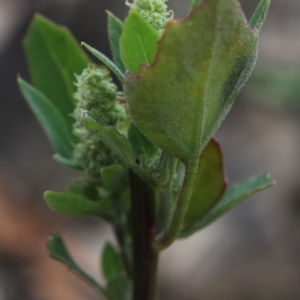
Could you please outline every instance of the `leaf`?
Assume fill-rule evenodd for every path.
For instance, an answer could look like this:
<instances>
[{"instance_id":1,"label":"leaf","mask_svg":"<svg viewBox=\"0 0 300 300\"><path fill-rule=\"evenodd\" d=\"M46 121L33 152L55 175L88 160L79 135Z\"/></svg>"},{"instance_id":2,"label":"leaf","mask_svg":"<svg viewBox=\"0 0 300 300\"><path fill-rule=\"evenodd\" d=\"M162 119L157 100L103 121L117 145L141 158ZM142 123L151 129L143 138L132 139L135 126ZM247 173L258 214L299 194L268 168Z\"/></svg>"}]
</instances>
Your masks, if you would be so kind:
<instances>
[{"instance_id":1,"label":"leaf","mask_svg":"<svg viewBox=\"0 0 300 300\"><path fill-rule=\"evenodd\" d=\"M112 298L112 300L128 300L132 299L132 282L129 278L124 276L120 276L113 279L108 282L107 286L107 290L109 294Z\"/></svg>"},{"instance_id":2,"label":"leaf","mask_svg":"<svg viewBox=\"0 0 300 300\"><path fill-rule=\"evenodd\" d=\"M106 145L125 163L125 165L131 168L142 178L152 186L153 183L140 168L136 161L135 153L133 148L127 139L112 126L104 126L101 122L96 120L90 116L87 112L82 113L83 122L88 129L97 134Z\"/></svg>"},{"instance_id":3,"label":"leaf","mask_svg":"<svg viewBox=\"0 0 300 300\"><path fill-rule=\"evenodd\" d=\"M66 193L62 193L47 191L44 196L44 197L49 208L53 211L57 213L66 215L71 216L79 217L88 216L96 216L101 217L105 219L110 219L111 214L112 204L109 199L105 199L98 201L93 201L89 200L78 194Z\"/></svg>"},{"instance_id":4,"label":"leaf","mask_svg":"<svg viewBox=\"0 0 300 300\"><path fill-rule=\"evenodd\" d=\"M194 186L191 198L184 222L184 226L188 226L199 220L214 206L224 193L227 185L225 178L222 152L219 143L212 139L201 154L199 165L194 183Z\"/></svg>"},{"instance_id":5,"label":"leaf","mask_svg":"<svg viewBox=\"0 0 300 300\"><path fill-rule=\"evenodd\" d=\"M258 31L258 33L261 29L264 22L266 18L271 1L272 0L261 0L256 9L249 23L252 29L255 29L255 27Z\"/></svg>"},{"instance_id":6,"label":"leaf","mask_svg":"<svg viewBox=\"0 0 300 300\"><path fill-rule=\"evenodd\" d=\"M146 158L150 158L157 154L158 149L147 139L146 138L133 123L131 123L128 132L128 139L134 150L137 156L141 159L142 157Z\"/></svg>"},{"instance_id":7,"label":"leaf","mask_svg":"<svg viewBox=\"0 0 300 300\"><path fill-rule=\"evenodd\" d=\"M151 143L181 160L187 165L193 165L199 159L199 155L211 138L228 112L236 96L246 81L255 63L257 48L257 38L249 27L236 0L208 0L193 14L182 21L173 21L168 23L161 41L155 61L151 66L142 68L137 76L126 74L124 80L124 89L130 115L139 129Z\"/></svg>"},{"instance_id":8,"label":"leaf","mask_svg":"<svg viewBox=\"0 0 300 300\"><path fill-rule=\"evenodd\" d=\"M77 165L72 159L66 158L58 154L57 154L53 156L54 160L59 163L63 165L73 169L76 170L82 170L81 166Z\"/></svg>"},{"instance_id":9,"label":"leaf","mask_svg":"<svg viewBox=\"0 0 300 300\"><path fill-rule=\"evenodd\" d=\"M84 125L93 132L97 134L106 145L128 166L135 164L135 155L132 147L126 138L121 134L112 126L106 126L97 121L93 118L89 116L88 112L83 112L82 117Z\"/></svg>"},{"instance_id":10,"label":"leaf","mask_svg":"<svg viewBox=\"0 0 300 300\"><path fill-rule=\"evenodd\" d=\"M53 258L67 266L68 270L75 274L89 285L89 286L102 295L105 295L108 300L113 300L108 294L106 290L94 279L88 274L78 266L69 253L61 237L57 234L53 234L50 239L50 240L47 244L47 249L52 258Z\"/></svg>"},{"instance_id":11,"label":"leaf","mask_svg":"<svg viewBox=\"0 0 300 300\"><path fill-rule=\"evenodd\" d=\"M114 61L116 65L120 70L123 74L125 72L125 68L122 61L121 56L120 43L120 39L123 29L123 23L115 16L110 12L106 12L108 13L108 35L111 49Z\"/></svg>"},{"instance_id":12,"label":"leaf","mask_svg":"<svg viewBox=\"0 0 300 300\"><path fill-rule=\"evenodd\" d=\"M157 51L157 45L160 35L135 9L131 9L129 14L124 24L123 32L121 36L120 43L121 55L125 68L133 74L137 74L140 66L143 62L144 64L149 65L153 62L155 55Z\"/></svg>"},{"instance_id":13,"label":"leaf","mask_svg":"<svg viewBox=\"0 0 300 300\"><path fill-rule=\"evenodd\" d=\"M33 85L45 95L53 104L65 119L71 131L71 127L74 120L70 115L73 111L75 107L75 100L74 96L75 91L75 87L73 83L75 80L75 74L81 74L83 69L87 67L89 60L81 49L72 35L66 28L58 26L40 15L36 15L31 24L26 38L24 44L26 54L29 64L33 81Z\"/></svg>"},{"instance_id":14,"label":"leaf","mask_svg":"<svg viewBox=\"0 0 300 300\"><path fill-rule=\"evenodd\" d=\"M66 158L71 159L73 152L72 137L68 127L65 121L60 112L47 97L20 78L18 78L18 83L24 97L34 113L36 117L45 131L52 145L57 152L62 156Z\"/></svg>"},{"instance_id":15,"label":"leaf","mask_svg":"<svg viewBox=\"0 0 300 300\"><path fill-rule=\"evenodd\" d=\"M116 191L121 190L126 186L127 180L128 170L121 165L119 164L115 164L102 168L101 173L101 178L104 188L105 188L109 191Z\"/></svg>"},{"instance_id":16,"label":"leaf","mask_svg":"<svg viewBox=\"0 0 300 300\"><path fill-rule=\"evenodd\" d=\"M55 234L56 235L52 235L50 240L47 245L47 249L52 257L68 266L68 267L73 266L77 265L76 264L73 259L70 255L62 239L59 235Z\"/></svg>"},{"instance_id":17,"label":"leaf","mask_svg":"<svg viewBox=\"0 0 300 300\"><path fill-rule=\"evenodd\" d=\"M202 0L193 0L193 1L190 8L190 12L191 12L199 5L204 1Z\"/></svg>"},{"instance_id":18,"label":"leaf","mask_svg":"<svg viewBox=\"0 0 300 300\"><path fill-rule=\"evenodd\" d=\"M239 185L235 185L228 189L222 198L213 209L209 212L198 222L190 226L183 229L179 237L187 237L191 235L197 231L202 229L210 224L230 210L248 198L259 192L268 188L274 185L272 178L268 174L264 174L259 177L249 180Z\"/></svg>"},{"instance_id":19,"label":"leaf","mask_svg":"<svg viewBox=\"0 0 300 300\"><path fill-rule=\"evenodd\" d=\"M118 67L107 57L103 54L97 50L93 48L87 44L83 42L80 44L82 45L91 53L97 58L117 76L120 81L122 81L124 76L124 75Z\"/></svg>"},{"instance_id":20,"label":"leaf","mask_svg":"<svg viewBox=\"0 0 300 300\"><path fill-rule=\"evenodd\" d=\"M122 262L119 255L118 255L111 243L106 243L102 255L102 271L103 275L107 281L109 281L114 278L117 277L121 276L124 270L123 267Z\"/></svg>"}]
</instances>

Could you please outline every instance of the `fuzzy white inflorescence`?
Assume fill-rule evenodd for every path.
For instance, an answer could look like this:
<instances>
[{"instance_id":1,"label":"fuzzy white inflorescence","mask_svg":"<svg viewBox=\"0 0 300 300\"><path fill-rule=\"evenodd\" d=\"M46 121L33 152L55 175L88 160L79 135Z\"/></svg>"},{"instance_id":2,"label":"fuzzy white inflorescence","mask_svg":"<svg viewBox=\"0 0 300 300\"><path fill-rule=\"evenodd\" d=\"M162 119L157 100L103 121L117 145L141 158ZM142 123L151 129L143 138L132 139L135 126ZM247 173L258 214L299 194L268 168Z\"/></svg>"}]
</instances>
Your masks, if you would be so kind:
<instances>
[{"instance_id":1,"label":"fuzzy white inflorescence","mask_svg":"<svg viewBox=\"0 0 300 300\"><path fill-rule=\"evenodd\" d=\"M131 3L127 0L125 4L137 10L146 20L149 23L157 30L161 32L164 29L166 21L173 18L173 12L167 10L167 5L164 3L169 0L135 0Z\"/></svg>"}]
</instances>

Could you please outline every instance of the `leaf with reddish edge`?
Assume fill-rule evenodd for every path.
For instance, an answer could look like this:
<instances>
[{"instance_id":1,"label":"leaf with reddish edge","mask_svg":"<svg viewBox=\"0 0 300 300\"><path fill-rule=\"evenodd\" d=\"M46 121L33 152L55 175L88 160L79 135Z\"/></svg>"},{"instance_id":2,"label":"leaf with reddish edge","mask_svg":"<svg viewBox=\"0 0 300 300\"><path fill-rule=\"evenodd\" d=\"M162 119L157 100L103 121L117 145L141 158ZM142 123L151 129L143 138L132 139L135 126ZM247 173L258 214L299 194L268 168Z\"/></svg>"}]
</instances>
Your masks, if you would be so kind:
<instances>
[{"instance_id":1,"label":"leaf with reddish edge","mask_svg":"<svg viewBox=\"0 0 300 300\"><path fill-rule=\"evenodd\" d=\"M178 234L186 213L191 195L201 153L225 117L232 105L235 98L247 80L255 64L257 51L258 35L251 29L242 12L237 0L204 0L186 19L178 21L170 21L167 25L159 44L154 62L149 66L140 67L137 77L127 72L124 78L124 91L128 104L128 110L132 119L141 132L152 144L182 161L187 169L182 189L172 219L170 227L158 238L157 248L161 250L171 244Z\"/></svg>"},{"instance_id":2,"label":"leaf with reddish edge","mask_svg":"<svg viewBox=\"0 0 300 300\"><path fill-rule=\"evenodd\" d=\"M223 162L223 156L220 144L213 138L205 148L201 154L198 168L194 183L193 191L187 212L185 217L183 226L189 226L203 217L220 199L223 195L226 189L227 183Z\"/></svg>"}]
</instances>

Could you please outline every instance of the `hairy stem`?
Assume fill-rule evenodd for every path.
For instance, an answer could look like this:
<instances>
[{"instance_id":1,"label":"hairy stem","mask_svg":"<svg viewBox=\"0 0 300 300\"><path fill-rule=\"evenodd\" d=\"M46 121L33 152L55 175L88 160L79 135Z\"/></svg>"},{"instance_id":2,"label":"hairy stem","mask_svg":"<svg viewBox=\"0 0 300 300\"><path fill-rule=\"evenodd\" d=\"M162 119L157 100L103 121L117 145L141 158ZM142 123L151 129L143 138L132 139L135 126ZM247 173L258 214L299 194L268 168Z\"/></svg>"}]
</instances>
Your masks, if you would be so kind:
<instances>
[{"instance_id":1,"label":"hairy stem","mask_svg":"<svg viewBox=\"0 0 300 300\"><path fill-rule=\"evenodd\" d=\"M154 213L155 199L153 190L145 183L130 169L131 198L132 202L132 226L133 248L133 279L134 283L133 300L154 300L156 292L156 274L157 270L158 254L153 248L154 232Z\"/></svg>"}]
</instances>

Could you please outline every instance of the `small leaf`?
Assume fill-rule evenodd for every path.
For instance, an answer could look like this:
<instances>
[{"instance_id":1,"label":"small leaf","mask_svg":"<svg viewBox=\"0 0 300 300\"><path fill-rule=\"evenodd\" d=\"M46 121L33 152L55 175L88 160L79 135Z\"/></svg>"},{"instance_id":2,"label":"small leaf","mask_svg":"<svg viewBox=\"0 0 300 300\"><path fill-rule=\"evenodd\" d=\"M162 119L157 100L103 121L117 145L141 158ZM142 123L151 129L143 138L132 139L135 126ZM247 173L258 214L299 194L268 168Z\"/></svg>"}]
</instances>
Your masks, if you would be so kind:
<instances>
[{"instance_id":1,"label":"small leaf","mask_svg":"<svg viewBox=\"0 0 300 300\"><path fill-rule=\"evenodd\" d=\"M52 257L57 260L63 263L69 267L73 266L77 265L76 264L73 259L70 255L62 239L59 235L55 234L56 235L52 235L50 240L47 244L47 249Z\"/></svg>"},{"instance_id":2,"label":"small leaf","mask_svg":"<svg viewBox=\"0 0 300 300\"><path fill-rule=\"evenodd\" d=\"M29 64L33 81L33 85L47 97L59 111L65 119L71 131L74 120L70 115L73 111L75 107L75 101L74 94L76 90L73 83L75 80L75 74L81 74L83 70L90 62L72 35L66 28L58 26L40 15L36 15L31 24L26 38L24 44L26 54Z\"/></svg>"},{"instance_id":3,"label":"small leaf","mask_svg":"<svg viewBox=\"0 0 300 300\"><path fill-rule=\"evenodd\" d=\"M219 143L212 139L201 154L199 165L194 183L194 187L188 209L185 217L184 226L188 226L199 220L214 206L224 193L226 188L226 183L223 162L223 157Z\"/></svg>"},{"instance_id":4,"label":"small leaf","mask_svg":"<svg viewBox=\"0 0 300 300\"><path fill-rule=\"evenodd\" d=\"M120 190L126 186L127 180L128 170L121 165L119 164L115 164L102 168L101 173L101 179L104 187L109 191L116 191Z\"/></svg>"},{"instance_id":5,"label":"small leaf","mask_svg":"<svg viewBox=\"0 0 300 300\"><path fill-rule=\"evenodd\" d=\"M124 276L120 276L113 279L108 282L107 286L107 290L109 294L112 298L112 300L131 300L132 298L132 286L133 288L132 282L129 278Z\"/></svg>"},{"instance_id":6,"label":"small leaf","mask_svg":"<svg viewBox=\"0 0 300 300\"><path fill-rule=\"evenodd\" d=\"M72 158L73 152L72 137L69 129L65 121L60 112L47 97L20 78L19 77L18 83L23 95L40 123L48 136L49 139L55 150L62 156L68 159Z\"/></svg>"},{"instance_id":7,"label":"small leaf","mask_svg":"<svg viewBox=\"0 0 300 300\"><path fill-rule=\"evenodd\" d=\"M98 201L93 201L89 200L78 194L66 193L62 193L47 191L44 196L45 199L48 206L51 210L60 214L71 216L81 217L86 216L97 216L102 217L105 219L110 219L112 204L109 199L105 199Z\"/></svg>"},{"instance_id":8,"label":"small leaf","mask_svg":"<svg viewBox=\"0 0 300 300\"><path fill-rule=\"evenodd\" d=\"M108 13L108 35L114 61L116 65L121 71L122 73L126 72L121 58L120 45L120 39L123 29L123 23L115 16L110 12L106 12Z\"/></svg>"},{"instance_id":9,"label":"small leaf","mask_svg":"<svg viewBox=\"0 0 300 300\"><path fill-rule=\"evenodd\" d=\"M153 62L157 49L157 45L160 35L135 9L131 9L130 13L125 21L122 35L120 41L121 55L125 68L133 74L137 74L140 66L143 62L144 64L149 65Z\"/></svg>"},{"instance_id":10,"label":"small leaf","mask_svg":"<svg viewBox=\"0 0 300 300\"><path fill-rule=\"evenodd\" d=\"M230 210L248 198L259 192L268 188L274 185L272 178L268 174L264 174L264 175L247 181L239 185L235 185L228 189L222 198L213 209L209 212L198 222L186 228L181 232L180 237L187 237L191 235L197 231L202 229L210 224Z\"/></svg>"},{"instance_id":11,"label":"small leaf","mask_svg":"<svg viewBox=\"0 0 300 300\"><path fill-rule=\"evenodd\" d=\"M257 28L258 32L260 31L265 20L268 12L271 1L272 0L261 0L256 9L249 23L251 28L253 29Z\"/></svg>"},{"instance_id":12,"label":"small leaf","mask_svg":"<svg viewBox=\"0 0 300 300\"><path fill-rule=\"evenodd\" d=\"M101 295L107 296L105 297L110 300L115 300L110 297L105 289L93 278L78 266L69 253L62 239L59 235L55 234L51 236L50 240L47 244L47 249L52 258L53 258L67 266L68 270L80 278L85 282L92 288Z\"/></svg>"},{"instance_id":13,"label":"small leaf","mask_svg":"<svg viewBox=\"0 0 300 300\"><path fill-rule=\"evenodd\" d=\"M106 243L102 255L102 271L103 275L107 281L109 281L114 278L117 277L121 276L124 270L120 257L114 248L111 243Z\"/></svg>"},{"instance_id":14,"label":"small leaf","mask_svg":"<svg viewBox=\"0 0 300 300\"><path fill-rule=\"evenodd\" d=\"M58 154L57 154L53 156L54 160L59 163L63 165L73 169L76 170L81 170L83 169L72 160L73 159L66 158Z\"/></svg>"},{"instance_id":15,"label":"small leaf","mask_svg":"<svg viewBox=\"0 0 300 300\"><path fill-rule=\"evenodd\" d=\"M137 157L142 158L140 157L149 158L156 154L158 149L144 136L134 124L135 123L131 123L128 132L128 139L131 144L132 145L137 156Z\"/></svg>"},{"instance_id":16,"label":"small leaf","mask_svg":"<svg viewBox=\"0 0 300 300\"><path fill-rule=\"evenodd\" d=\"M122 81L124 76L124 75L121 71L110 59L100 52L94 48L83 42L80 44L82 45L91 53L97 58L117 76L120 81Z\"/></svg>"},{"instance_id":17,"label":"small leaf","mask_svg":"<svg viewBox=\"0 0 300 300\"><path fill-rule=\"evenodd\" d=\"M84 125L93 132L97 134L106 145L128 166L135 164L135 155L132 147L126 138L121 134L112 126L107 126L103 125L99 122L89 116L87 112L83 112L82 116Z\"/></svg>"},{"instance_id":18,"label":"small leaf","mask_svg":"<svg viewBox=\"0 0 300 300\"><path fill-rule=\"evenodd\" d=\"M112 126L106 126L102 125L100 121L96 121L94 118L90 117L88 113L84 112L82 116L83 117L83 121L86 127L97 134L102 140L127 166L131 168L142 178L152 186L153 183L145 174L140 168L136 161L135 153L133 148L127 139Z\"/></svg>"},{"instance_id":19,"label":"small leaf","mask_svg":"<svg viewBox=\"0 0 300 300\"><path fill-rule=\"evenodd\" d=\"M204 1L202 0L193 0L193 1L190 8L190 12L191 12L199 5Z\"/></svg>"}]
</instances>

